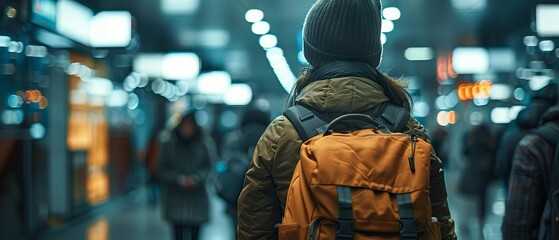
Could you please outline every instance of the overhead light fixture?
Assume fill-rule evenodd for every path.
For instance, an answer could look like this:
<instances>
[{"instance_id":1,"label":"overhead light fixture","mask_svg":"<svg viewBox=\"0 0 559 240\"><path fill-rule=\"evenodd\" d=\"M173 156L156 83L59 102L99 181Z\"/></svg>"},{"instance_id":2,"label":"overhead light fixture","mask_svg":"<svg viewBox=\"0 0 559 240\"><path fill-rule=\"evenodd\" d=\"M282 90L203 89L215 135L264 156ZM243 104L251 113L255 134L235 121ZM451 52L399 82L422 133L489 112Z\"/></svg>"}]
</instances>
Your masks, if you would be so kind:
<instances>
[{"instance_id":1,"label":"overhead light fixture","mask_svg":"<svg viewBox=\"0 0 559 240\"><path fill-rule=\"evenodd\" d=\"M267 34L260 37L259 42L262 47L266 49L276 47L277 43L277 38L276 36L269 34Z\"/></svg>"},{"instance_id":2,"label":"overhead light fixture","mask_svg":"<svg viewBox=\"0 0 559 240\"><path fill-rule=\"evenodd\" d=\"M511 122L512 119L510 117L510 109L506 107L496 107L498 108L494 108L491 112L491 121L496 124L505 124Z\"/></svg>"},{"instance_id":3,"label":"overhead light fixture","mask_svg":"<svg viewBox=\"0 0 559 240\"><path fill-rule=\"evenodd\" d=\"M251 9L247 11L245 15L245 20L248 22L253 23L257 22L262 21L264 17L264 13L260 10L256 9Z\"/></svg>"},{"instance_id":4,"label":"overhead light fixture","mask_svg":"<svg viewBox=\"0 0 559 240\"><path fill-rule=\"evenodd\" d=\"M90 27L90 45L93 47L124 47L130 44L132 33L132 15L127 11L105 11L99 13L93 17Z\"/></svg>"},{"instance_id":5,"label":"overhead light fixture","mask_svg":"<svg viewBox=\"0 0 559 240\"><path fill-rule=\"evenodd\" d=\"M410 61L425 61L432 60L434 57L434 51L432 48L426 47L413 47L405 50L405 58Z\"/></svg>"},{"instance_id":6,"label":"overhead light fixture","mask_svg":"<svg viewBox=\"0 0 559 240\"><path fill-rule=\"evenodd\" d=\"M559 4L540 4L536 6L536 29L539 36L548 37L552 37L559 36L559 24L557 24L559 21Z\"/></svg>"},{"instance_id":7,"label":"overhead light fixture","mask_svg":"<svg viewBox=\"0 0 559 240\"><path fill-rule=\"evenodd\" d=\"M161 69L162 64L163 54L149 54L143 53L145 54L140 54L135 57L133 63L133 68L135 72L143 73L146 74L151 77L157 78L162 76Z\"/></svg>"},{"instance_id":8,"label":"overhead light fixture","mask_svg":"<svg viewBox=\"0 0 559 240\"><path fill-rule=\"evenodd\" d=\"M104 78L94 77L85 82L83 82L84 86L83 88L89 95L98 96L107 96L112 93L113 89L113 84L111 80Z\"/></svg>"},{"instance_id":9,"label":"overhead light fixture","mask_svg":"<svg viewBox=\"0 0 559 240\"><path fill-rule=\"evenodd\" d=\"M510 98L512 96L513 92L510 86L506 84L493 84L492 87L491 94L490 92L489 98L492 100L506 100Z\"/></svg>"},{"instance_id":10,"label":"overhead light fixture","mask_svg":"<svg viewBox=\"0 0 559 240\"><path fill-rule=\"evenodd\" d=\"M57 2L57 8L56 31L65 36L76 41L81 43L85 45L89 45L90 23L93 18L94 14L92 10L81 4L77 2L70 0L61 0Z\"/></svg>"},{"instance_id":11,"label":"overhead light fixture","mask_svg":"<svg viewBox=\"0 0 559 240\"><path fill-rule=\"evenodd\" d=\"M231 76L227 72L221 71L214 71L212 72L204 73L200 75L197 82L198 88L198 92L201 94L212 95L225 93L231 86Z\"/></svg>"},{"instance_id":12,"label":"overhead light fixture","mask_svg":"<svg viewBox=\"0 0 559 240\"><path fill-rule=\"evenodd\" d=\"M251 102L253 94L252 92L252 88L247 84L232 84L228 90L224 93L223 98L223 102L227 105L236 105L241 106L249 104Z\"/></svg>"},{"instance_id":13,"label":"overhead light fixture","mask_svg":"<svg viewBox=\"0 0 559 240\"><path fill-rule=\"evenodd\" d=\"M199 73L201 66L200 59L196 54L192 53L170 53L164 55L162 59L161 65L161 69L162 77L166 79L173 80L193 79L197 77Z\"/></svg>"},{"instance_id":14,"label":"overhead light fixture","mask_svg":"<svg viewBox=\"0 0 559 240\"><path fill-rule=\"evenodd\" d=\"M270 30L270 24L267 22L263 21L259 21L252 24L252 31L254 34L261 35L267 34Z\"/></svg>"},{"instance_id":15,"label":"overhead light fixture","mask_svg":"<svg viewBox=\"0 0 559 240\"><path fill-rule=\"evenodd\" d=\"M75 44L70 40L66 38L61 36L42 29L38 29L36 32L35 36L38 41L52 48L72 48Z\"/></svg>"},{"instance_id":16,"label":"overhead light fixture","mask_svg":"<svg viewBox=\"0 0 559 240\"><path fill-rule=\"evenodd\" d=\"M199 0L161 0L161 9L165 14L172 15L190 14L195 12L198 10L199 6Z\"/></svg>"},{"instance_id":17,"label":"overhead light fixture","mask_svg":"<svg viewBox=\"0 0 559 240\"><path fill-rule=\"evenodd\" d=\"M205 29L207 30L203 30L198 33L198 43L200 46L212 48L219 48L224 47L228 45L230 40L230 36L228 32L224 30L220 29Z\"/></svg>"},{"instance_id":18,"label":"overhead light fixture","mask_svg":"<svg viewBox=\"0 0 559 240\"><path fill-rule=\"evenodd\" d=\"M125 91L121 89L117 89L115 90L114 90L109 94L105 100L105 102L106 106L111 107L121 107L125 106L128 100L128 93Z\"/></svg>"},{"instance_id":19,"label":"overhead light fixture","mask_svg":"<svg viewBox=\"0 0 559 240\"><path fill-rule=\"evenodd\" d=\"M452 56L452 65L455 72L459 74L483 74L488 72L489 68L489 54L487 50L483 48L471 47L460 47L455 49L454 50Z\"/></svg>"},{"instance_id":20,"label":"overhead light fixture","mask_svg":"<svg viewBox=\"0 0 559 240\"><path fill-rule=\"evenodd\" d=\"M382 45L386 44L387 40L387 38L386 34L383 33L382 32L380 36L381 42Z\"/></svg>"},{"instance_id":21,"label":"overhead light fixture","mask_svg":"<svg viewBox=\"0 0 559 240\"><path fill-rule=\"evenodd\" d=\"M7 36L0 36L0 47L8 47L11 41L11 38Z\"/></svg>"},{"instance_id":22,"label":"overhead light fixture","mask_svg":"<svg viewBox=\"0 0 559 240\"><path fill-rule=\"evenodd\" d=\"M383 9L383 15L385 19L393 21L400 19L401 15L401 13L399 9L395 7L390 7Z\"/></svg>"},{"instance_id":23,"label":"overhead light fixture","mask_svg":"<svg viewBox=\"0 0 559 240\"><path fill-rule=\"evenodd\" d=\"M389 20L383 19L381 25L381 32L385 33L390 32L392 32L394 29L394 24L393 22Z\"/></svg>"},{"instance_id":24,"label":"overhead light fixture","mask_svg":"<svg viewBox=\"0 0 559 240\"><path fill-rule=\"evenodd\" d=\"M541 51L546 52L550 52L554 50L555 49L555 45L553 41L549 40L544 40L539 43L539 47Z\"/></svg>"}]
</instances>

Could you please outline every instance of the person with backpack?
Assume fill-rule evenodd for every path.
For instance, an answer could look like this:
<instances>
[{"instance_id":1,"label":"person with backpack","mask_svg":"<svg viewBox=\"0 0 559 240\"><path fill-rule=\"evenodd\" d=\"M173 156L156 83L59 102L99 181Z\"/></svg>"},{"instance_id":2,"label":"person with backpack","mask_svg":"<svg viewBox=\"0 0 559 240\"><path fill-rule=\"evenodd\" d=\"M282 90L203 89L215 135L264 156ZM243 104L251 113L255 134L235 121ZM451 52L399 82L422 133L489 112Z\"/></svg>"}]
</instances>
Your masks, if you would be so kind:
<instances>
[{"instance_id":1,"label":"person with backpack","mask_svg":"<svg viewBox=\"0 0 559 240\"><path fill-rule=\"evenodd\" d=\"M424 181L418 189L422 189L419 194L426 197L421 206L413 207L409 204L402 208L392 208L386 214L393 218L398 218L391 214L417 211L430 216L429 221L440 223L440 230L432 229L434 235L440 235L442 239L457 239L454 229L454 222L450 215L444 178L441 161L427 143L429 139L423 126L410 116L411 102L409 95L397 81L377 71L382 55L382 45L380 41L381 27L381 3L377 0L319 0L312 7L306 17L303 30L304 54L310 65L298 80L288 99L288 107L300 105L310 110L313 114L299 115L301 121L311 118L318 119L322 116L328 115L329 120L345 114L367 114L378 113L390 122L398 118L410 119L403 123L404 138L397 138L406 146L413 146L394 152L394 157L406 156L406 164L394 163L394 167L401 167L405 171L402 175ZM278 239L278 224L284 223L284 213L291 189L290 185L300 158L306 152L300 151L303 141L300 135L303 129L297 130L293 123L284 116L278 116L268 127L256 145L250 166L246 174L244 186L238 200L238 239ZM382 220L369 226L382 232L384 228L397 229L395 234L385 235L381 233L374 239L400 239L399 228L414 231L413 216L411 221L403 221L384 225ZM392 114L383 112L388 103L406 111L394 119ZM370 202L375 206L390 207L396 204L396 195L384 195L389 204ZM386 189L391 188L394 192L415 189L415 185L394 187L383 184ZM353 197L353 190L343 192L345 203ZM390 169L391 164L384 164L382 169L389 169L391 173L397 173L396 169ZM416 158L427 159L423 162L415 161L410 152L416 153ZM311 205L313 199L304 199L301 205ZM344 171L340 171L340 179L349 178ZM359 115L366 122L375 122L369 118ZM363 211L378 212L372 207ZM306 235L291 239L305 239ZM416 239L418 235L410 235L412 239ZM409 202L404 195L404 200L398 202ZM347 226L353 230L351 221ZM368 152L378 150L369 148ZM336 154L345 152L340 150ZM392 175L386 177L394 179Z\"/></svg>"},{"instance_id":2,"label":"person with backpack","mask_svg":"<svg viewBox=\"0 0 559 240\"><path fill-rule=\"evenodd\" d=\"M559 239L559 157L558 153L559 133L559 105L554 105L542 116L542 125L521 139L514 154L511 173L509 183L508 194L505 205L505 214L503 219L502 228L503 239Z\"/></svg>"},{"instance_id":3,"label":"person with backpack","mask_svg":"<svg viewBox=\"0 0 559 240\"><path fill-rule=\"evenodd\" d=\"M519 141L529 132L539 126L543 114L557 102L557 83L553 83L532 93L530 101L525 109L521 110L518 115L516 120L510 123L503 132L500 138L496 159L495 174L503 183L505 189L508 189L514 151Z\"/></svg>"}]
</instances>

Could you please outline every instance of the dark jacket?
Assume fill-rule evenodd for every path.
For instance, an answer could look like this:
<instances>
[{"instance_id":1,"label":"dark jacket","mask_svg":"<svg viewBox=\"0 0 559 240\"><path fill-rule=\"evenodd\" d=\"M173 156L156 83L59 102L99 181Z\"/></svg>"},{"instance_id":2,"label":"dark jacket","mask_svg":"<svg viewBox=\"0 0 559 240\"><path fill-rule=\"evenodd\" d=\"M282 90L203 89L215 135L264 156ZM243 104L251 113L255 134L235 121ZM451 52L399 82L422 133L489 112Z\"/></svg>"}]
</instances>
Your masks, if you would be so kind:
<instances>
[{"instance_id":1,"label":"dark jacket","mask_svg":"<svg viewBox=\"0 0 559 240\"><path fill-rule=\"evenodd\" d=\"M196 137L187 145L173 132L169 132L167 139L162 142L159 153L159 158L157 170L158 176L164 185L163 198L163 214L166 219L175 224L198 225L208 221L209 217L209 203L208 196L205 185L205 180L211 169L215 148L211 139L207 136L200 134ZM179 183L180 176L187 176L195 178L196 185L191 188L184 188Z\"/></svg>"},{"instance_id":2,"label":"dark jacket","mask_svg":"<svg viewBox=\"0 0 559 240\"><path fill-rule=\"evenodd\" d=\"M517 119L509 124L500 138L499 146L497 154L496 165L495 171L497 176L504 181L506 187L508 188L508 184L512 165L513 155L519 141L531 130L539 126L543 115L546 111L556 103L557 99L557 84L553 84L547 86L540 90L535 92L532 96L531 101L526 108L519 112Z\"/></svg>"},{"instance_id":3,"label":"dark jacket","mask_svg":"<svg viewBox=\"0 0 559 240\"><path fill-rule=\"evenodd\" d=\"M535 134L527 134L519 143L514 155L510 179L509 192L506 202L505 209L506 209L502 227L503 239L534 239L536 236L543 210L547 200L547 192L550 182L550 176L548 176L548 164L554 157L555 151L555 147L540 136ZM559 121L559 106L554 106L545 113L543 117L543 122Z\"/></svg>"},{"instance_id":4,"label":"dark jacket","mask_svg":"<svg viewBox=\"0 0 559 240\"><path fill-rule=\"evenodd\" d=\"M238 205L238 239L274 239L276 235L274 226L282 221L288 188L296 165L299 159L299 152L302 142L292 124L285 117L280 116L270 124L257 144L249 169L246 175L244 188L239 198ZM315 81L306 86L298 96L297 101L312 107L323 113L344 112L362 113L367 112L384 102L389 101L378 84L369 79L362 77L338 77ZM454 223L450 216L447 202L445 185L439 158L432 151L431 158L431 200L434 217L437 217L442 224L442 234L445 239L455 239ZM415 119L411 119L408 124L408 131L415 131L422 139L429 140L422 125L418 123Z\"/></svg>"}]
</instances>

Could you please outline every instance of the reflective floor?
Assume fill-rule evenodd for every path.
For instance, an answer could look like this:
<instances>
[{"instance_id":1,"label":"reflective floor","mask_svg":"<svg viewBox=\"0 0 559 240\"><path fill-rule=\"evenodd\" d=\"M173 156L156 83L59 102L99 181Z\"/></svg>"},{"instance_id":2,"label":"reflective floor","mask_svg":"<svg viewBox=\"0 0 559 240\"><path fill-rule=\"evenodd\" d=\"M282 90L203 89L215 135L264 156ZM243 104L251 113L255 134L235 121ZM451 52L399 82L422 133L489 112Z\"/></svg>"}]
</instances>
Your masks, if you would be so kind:
<instances>
[{"instance_id":1,"label":"reflective floor","mask_svg":"<svg viewBox=\"0 0 559 240\"><path fill-rule=\"evenodd\" d=\"M125 199L95 214L96 215L71 226L66 226L46 236L39 238L43 240L117 240L121 239L150 240L155 239L160 240L173 239L171 228L161 217L159 204L150 204L145 201L145 191L137 191ZM460 240L495 239L501 239L500 224L502 219L504 192L499 184L490 184L488 191L487 212L486 223L480 228L475 215L476 204L473 198L461 195L454 190L459 176L458 171L450 169L447 173L447 188L449 192L449 203L457 225L457 232ZM216 196L211 194L212 210L211 221L201 228L201 240L233 240L233 227L230 219L225 213L225 204Z\"/></svg>"}]
</instances>

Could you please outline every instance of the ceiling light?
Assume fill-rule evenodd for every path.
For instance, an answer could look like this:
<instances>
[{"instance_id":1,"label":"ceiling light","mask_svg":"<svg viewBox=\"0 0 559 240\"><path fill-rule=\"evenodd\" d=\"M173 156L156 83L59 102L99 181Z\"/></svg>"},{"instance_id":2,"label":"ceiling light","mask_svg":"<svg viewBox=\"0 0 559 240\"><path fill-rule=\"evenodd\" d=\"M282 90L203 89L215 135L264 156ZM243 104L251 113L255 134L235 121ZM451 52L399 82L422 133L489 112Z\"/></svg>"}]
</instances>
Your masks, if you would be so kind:
<instances>
[{"instance_id":1,"label":"ceiling light","mask_svg":"<svg viewBox=\"0 0 559 240\"><path fill-rule=\"evenodd\" d=\"M455 72L459 74L481 74L486 73L489 69L489 54L487 50L483 48L469 47L460 47L455 49L454 49L452 57L452 65Z\"/></svg>"},{"instance_id":2,"label":"ceiling light","mask_svg":"<svg viewBox=\"0 0 559 240\"><path fill-rule=\"evenodd\" d=\"M6 36L0 36L0 47L8 47L11 41L11 38Z\"/></svg>"},{"instance_id":3,"label":"ceiling light","mask_svg":"<svg viewBox=\"0 0 559 240\"><path fill-rule=\"evenodd\" d=\"M414 48L409 48L405 50L405 58L410 61L425 61L430 60L434 58L434 52L432 48L426 47L412 47Z\"/></svg>"},{"instance_id":4,"label":"ceiling light","mask_svg":"<svg viewBox=\"0 0 559 240\"><path fill-rule=\"evenodd\" d=\"M261 46L266 49L276 47L277 43L277 37L273 35L269 34L268 34L261 36L259 40Z\"/></svg>"},{"instance_id":5,"label":"ceiling light","mask_svg":"<svg viewBox=\"0 0 559 240\"><path fill-rule=\"evenodd\" d=\"M269 23L264 21L260 21L252 24L252 31L254 34L261 35L267 34L270 30L270 25Z\"/></svg>"},{"instance_id":6,"label":"ceiling light","mask_svg":"<svg viewBox=\"0 0 559 240\"><path fill-rule=\"evenodd\" d=\"M383 10L383 15L385 19L393 21L397 20L401 17L401 13L399 9L395 7L388 7Z\"/></svg>"},{"instance_id":7,"label":"ceiling light","mask_svg":"<svg viewBox=\"0 0 559 240\"><path fill-rule=\"evenodd\" d=\"M113 90L110 95L109 94L105 100L105 104L109 107L121 107L125 106L128 100L128 93L125 91L121 89L116 89L118 90Z\"/></svg>"},{"instance_id":8,"label":"ceiling light","mask_svg":"<svg viewBox=\"0 0 559 240\"><path fill-rule=\"evenodd\" d=\"M132 37L132 15L127 11L104 11L95 15L91 21L90 28L89 42L92 47L125 47L129 45Z\"/></svg>"},{"instance_id":9,"label":"ceiling light","mask_svg":"<svg viewBox=\"0 0 559 240\"><path fill-rule=\"evenodd\" d=\"M161 70L163 55L161 54L140 54L134 58L133 64L133 68L135 72L138 72L146 74L151 77L161 77Z\"/></svg>"},{"instance_id":10,"label":"ceiling light","mask_svg":"<svg viewBox=\"0 0 559 240\"><path fill-rule=\"evenodd\" d=\"M247 84L232 84L228 90L224 93L223 98L223 102L228 105L245 105L249 104L252 99L252 91L251 87Z\"/></svg>"},{"instance_id":11,"label":"ceiling light","mask_svg":"<svg viewBox=\"0 0 559 240\"><path fill-rule=\"evenodd\" d=\"M505 124L511 122L510 113L510 109L506 107L496 107L498 108L494 108L491 112L491 121L496 124Z\"/></svg>"},{"instance_id":12,"label":"ceiling light","mask_svg":"<svg viewBox=\"0 0 559 240\"><path fill-rule=\"evenodd\" d=\"M66 38L56 34L49 32L45 30L38 29L35 34L38 41L53 48L72 48L75 44L70 40ZM1 38L0 40L0 47L1 45Z\"/></svg>"},{"instance_id":13,"label":"ceiling light","mask_svg":"<svg viewBox=\"0 0 559 240\"><path fill-rule=\"evenodd\" d=\"M57 32L69 38L86 45L89 45L90 31L90 24L93 18L94 14L93 10L75 1L69 0L62 0L57 2L56 31Z\"/></svg>"},{"instance_id":14,"label":"ceiling light","mask_svg":"<svg viewBox=\"0 0 559 240\"><path fill-rule=\"evenodd\" d=\"M541 51L546 52L550 52L554 50L555 49L555 45L553 41L549 40L544 40L539 43L539 47Z\"/></svg>"},{"instance_id":15,"label":"ceiling light","mask_svg":"<svg viewBox=\"0 0 559 240\"><path fill-rule=\"evenodd\" d=\"M212 72L205 73L200 75L198 79L198 89L199 93L211 95L212 94L222 94L230 88L231 84L231 76L227 72L221 71L216 71Z\"/></svg>"},{"instance_id":16,"label":"ceiling light","mask_svg":"<svg viewBox=\"0 0 559 240\"><path fill-rule=\"evenodd\" d=\"M392 32L394 29L394 24L393 22L389 20L383 19L382 22L381 28L381 32L387 33L388 32Z\"/></svg>"},{"instance_id":17,"label":"ceiling light","mask_svg":"<svg viewBox=\"0 0 559 240\"><path fill-rule=\"evenodd\" d=\"M246 21L249 22L253 23L257 22L262 21L264 17L264 13L260 10L256 9L251 9L246 12L245 17Z\"/></svg>"},{"instance_id":18,"label":"ceiling light","mask_svg":"<svg viewBox=\"0 0 559 240\"><path fill-rule=\"evenodd\" d=\"M559 24L556 23L559 22L559 4L539 4L536 8L536 28L539 36L543 36L550 37L555 36L559 36Z\"/></svg>"},{"instance_id":19,"label":"ceiling light","mask_svg":"<svg viewBox=\"0 0 559 240\"><path fill-rule=\"evenodd\" d=\"M227 46L229 42L230 38L230 36L228 32L224 30L220 29L211 29L207 30L203 30L198 33L198 41L201 46L212 48L219 48Z\"/></svg>"},{"instance_id":20,"label":"ceiling light","mask_svg":"<svg viewBox=\"0 0 559 240\"><path fill-rule=\"evenodd\" d=\"M381 39L381 44L383 44L383 45L387 42L387 38L386 34L382 33L380 37Z\"/></svg>"},{"instance_id":21,"label":"ceiling light","mask_svg":"<svg viewBox=\"0 0 559 240\"><path fill-rule=\"evenodd\" d=\"M161 67L162 77L166 79L173 80L192 79L199 75L199 71L201 66L199 57L193 53L171 53L163 56L162 63Z\"/></svg>"},{"instance_id":22,"label":"ceiling light","mask_svg":"<svg viewBox=\"0 0 559 240\"><path fill-rule=\"evenodd\" d=\"M538 38L535 36L526 36L523 41L526 46L533 47L538 46Z\"/></svg>"},{"instance_id":23,"label":"ceiling light","mask_svg":"<svg viewBox=\"0 0 559 240\"><path fill-rule=\"evenodd\" d=\"M112 93L113 89L113 84L111 80L104 78L95 77L84 83L84 89L88 94L96 96L107 96Z\"/></svg>"},{"instance_id":24,"label":"ceiling light","mask_svg":"<svg viewBox=\"0 0 559 240\"><path fill-rule=\"evenodd\" d=\"M193 13L197 11L199 7L199 0L162 0L161 3L161 7L162 11L166 14L172 15L187 14Z\"/></svg>"}]
</instances>

